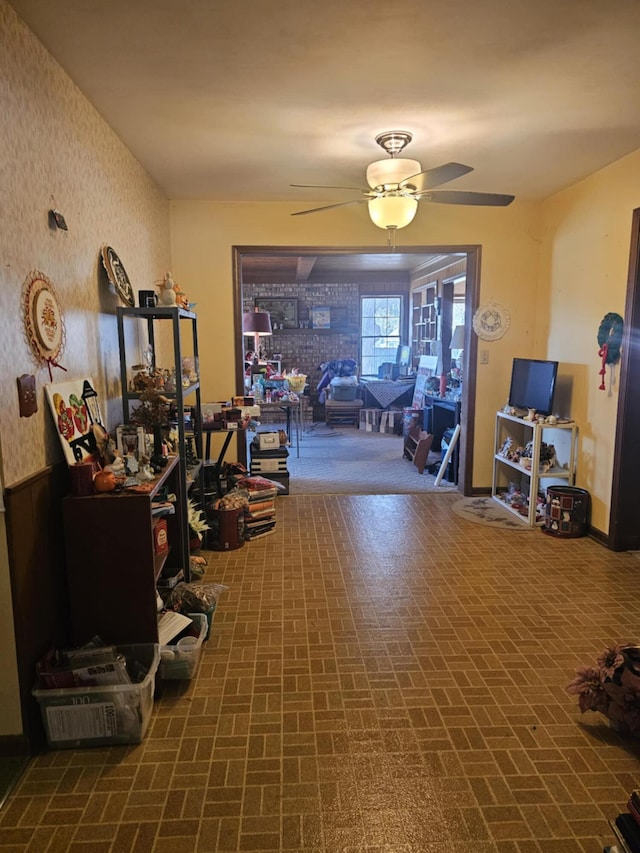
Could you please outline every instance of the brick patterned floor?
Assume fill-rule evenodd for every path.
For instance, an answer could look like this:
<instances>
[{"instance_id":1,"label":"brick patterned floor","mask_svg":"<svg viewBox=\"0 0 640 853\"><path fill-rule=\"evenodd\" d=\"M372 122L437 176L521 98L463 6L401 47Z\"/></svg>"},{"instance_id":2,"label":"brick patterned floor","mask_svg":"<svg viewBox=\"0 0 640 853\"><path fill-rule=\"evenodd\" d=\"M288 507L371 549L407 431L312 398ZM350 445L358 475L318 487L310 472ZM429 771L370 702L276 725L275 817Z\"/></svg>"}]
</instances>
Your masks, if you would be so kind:
<instances>
[{"instance_id":1,"label":"brick patterned floor","mask_svg":"<svg viewBox=\"0 0 640 853\"><path fill-rule=\"evenodd\" d=\"M139 746L54 751L35 757L0 814L0 851L46 853L212 853L216 851L307 851L311 853L558 853L594 853L614 841L607 821L624 809L629 791L638 786L640 741L615 734L597 714L581 715L564 688L577 666L590 662L610 642L637 639L640 613L637 558L613 553L588 538L563 540L532 531L495 530L460 519L449 509L458 495L279 497L276 533L229 553L210 553L206 578L226 585L194 681L166 683L156 701L148 734Z\"/></svg>"}]
</instances>

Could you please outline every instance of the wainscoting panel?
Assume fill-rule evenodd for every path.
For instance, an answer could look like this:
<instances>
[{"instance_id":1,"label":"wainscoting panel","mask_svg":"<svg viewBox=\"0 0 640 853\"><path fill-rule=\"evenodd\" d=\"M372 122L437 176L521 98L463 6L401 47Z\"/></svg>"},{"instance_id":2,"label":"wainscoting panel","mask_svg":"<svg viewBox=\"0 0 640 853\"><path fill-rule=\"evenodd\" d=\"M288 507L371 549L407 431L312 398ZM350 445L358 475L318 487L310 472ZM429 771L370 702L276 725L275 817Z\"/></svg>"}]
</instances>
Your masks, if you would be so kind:
<instances>
[{"instance_id":1,"label":"wainscoting panel","mask_svg":"<svg viewBox=\"0 0 640 853\"><path fill-rule=\"evenodd\" d=\"M65 567L62 516L62 497L70 491L67 465L46 468L5 490L7 532L20 696L24 735L30 751L35 753L45 744L45 737L38 704L31 694L35 676L35 664L49 647L68 644L68 596Z\"/></svg>"}]
</instances>

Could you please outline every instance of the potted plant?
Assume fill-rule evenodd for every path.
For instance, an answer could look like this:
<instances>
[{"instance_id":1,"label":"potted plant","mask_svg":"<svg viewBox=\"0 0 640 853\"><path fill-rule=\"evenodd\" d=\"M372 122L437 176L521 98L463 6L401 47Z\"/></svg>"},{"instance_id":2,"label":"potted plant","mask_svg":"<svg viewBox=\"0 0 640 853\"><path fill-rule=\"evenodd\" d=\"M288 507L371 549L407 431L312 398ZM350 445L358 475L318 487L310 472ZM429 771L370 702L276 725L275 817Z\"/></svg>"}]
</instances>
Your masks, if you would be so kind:
<instances>
[{"instance_id":1,"label":"potted plant","mask_svg":"<svg viewBox=\"0 0 640 853\"><path fill-rule=\"evenodd\" d=\"M615 730L635 735L640 735L640 647L634 644L621 644L605 649L593 665L582 668L576 672L576 677L566 688L569 693L577 696L581 712L596 711L606 716Z\"/></svg>"}]
</instances>

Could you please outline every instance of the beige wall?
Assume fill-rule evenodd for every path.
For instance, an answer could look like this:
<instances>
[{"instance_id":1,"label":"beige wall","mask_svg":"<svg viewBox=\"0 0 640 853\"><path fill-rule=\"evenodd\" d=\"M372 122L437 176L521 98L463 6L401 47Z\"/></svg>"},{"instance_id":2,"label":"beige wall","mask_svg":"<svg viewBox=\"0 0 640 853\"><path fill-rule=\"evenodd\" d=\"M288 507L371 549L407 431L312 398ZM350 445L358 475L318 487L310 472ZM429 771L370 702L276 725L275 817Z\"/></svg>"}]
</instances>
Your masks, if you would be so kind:
<instances>
[{"instance_id":1,"label":"beige wall","mask_svg":"<svg viewBox=\"0 0 640 853\"><path fill-rule=\"evenodd\" d=\"M606 391L597 390L600 383L597 332L603 317L611 311L624 315L628 271L632 215L634 208L640 207L640 152L635 152L546 201L542 208L544 225L542 236L538 322L536 346L542 352L562 363L564 372L572 379L571 413L579 425L580 439L577 485L588 490L592 499L591 523L599 530L608 532L615 429L618 397L618 369L607 369Z\"/></svg>"},{"instance_id":2,"label":"beige wall","mask_svg":"<svg viewBox=\"0 0 640 853\"><path fill-rule=\"evenodd\" d=\"M478 344L489 352L489 364L477 367L476 433L473 484L477 488L490 486L495 411L506 403L513 356L547 358L560 361L557 405L579 425L579 450L576 485L589 490L592 500L591 524L603 533L608 532L617 395L616 369L607 372L607 392L599 391L597 329L604 315L612 310L624 314L632 211L640 205L640 152L636 152L537 206L516 202L504 211L422 205L412 225L398 233L398 247L476 244L482 245L481 301L499 301L511 314L511 329L500 341ZM219 366L230 363L233 341L231 246L236 245L293 246L385 246L385 233L373 228L364 209L335 210L294 220L288 215L304 205L278 204L223 204L200 202L171 202L172 257L176 273L197 297L199 311L212 335L204 335L203 381L206 393L216 399L233 393L233 373Z\"/></svg>"},{"instance_id":3,"label":"beige wall","mask_svg":"<svg viewBox=\"0 0 640 853\"><path fill-rule=\"evenodd\" d=\"M99 279L99 255L102 244L112 245L124 263L135 290L150 288L169 266L169 232L168 203L142 168L4 0L0 0L0 193L3 215L0 231L0 315L3 324L0 339L0 443L2 447L2 478L6 487L63 458L50 413L46 408L43 385L50 380L46 369L35 365L24 335L20 296L23 283L30 270L38 269L51 279L59 295L66 323L66 348L60 360L68 372L55 371L54 381L91 375L103 401L103 415L111 428L121 420L119 368L115 313L118 301L112 289ZM13 628L10 619L0 621L1 666L0 735L21 734L21 723L17 707ZM36 374L38 411L32 418L19 418L16 378L24 373ZM4 602L8 601L9 581L3 526L0 532L0 591ZM47 215L54 202L67 218L68 232L50 230Z\"/></svg>"},{"instance_id":4,"label":"beige wall","mask_svg":"<svg viewBox=\"0 0 640 853\"><path fill-rule=\"evenodd\" d=\"M196 303L200 318L201 368L204 397L219 399L233 394L232 246L386 247L386 233L372 225L365 208L340 209L292 219L291 212L314 204L234 204L176 201L171 203L172 264L175 277ZM485 210L422 204L413 223L397 235L398 247L482 244L482 300L493 300L504 304L512 314L512 328L504 340L485 344L490 353L489 365L478 366L477 426L474 484L490 486L495 410L504 405L508 391L512 354L533 355L535 331L534 319L538 273L539 230L537 206L518 202L506 209Z\"/></svg>"}]
</instances>

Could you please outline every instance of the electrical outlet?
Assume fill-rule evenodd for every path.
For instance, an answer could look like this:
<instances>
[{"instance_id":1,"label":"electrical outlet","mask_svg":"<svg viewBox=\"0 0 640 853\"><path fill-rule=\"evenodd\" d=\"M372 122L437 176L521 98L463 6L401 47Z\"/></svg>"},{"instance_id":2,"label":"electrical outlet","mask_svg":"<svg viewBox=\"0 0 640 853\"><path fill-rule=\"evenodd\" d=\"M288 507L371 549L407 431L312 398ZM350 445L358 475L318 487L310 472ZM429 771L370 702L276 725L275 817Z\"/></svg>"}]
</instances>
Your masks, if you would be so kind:
<instances>
[{"instance_id":1,"label":"electrical outlet","mask_svg":"<svg viewBox=\"0 0 640 853\"><path fill-rule=\"evenodd\" d=\"M483 364L488 364L489 362L489 351L486 349L480 351L480 363Z\"/></svg>"}]
</instances>

